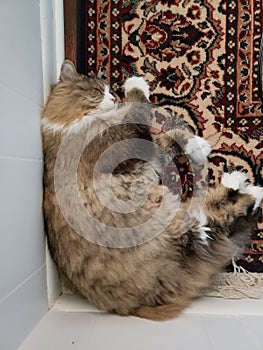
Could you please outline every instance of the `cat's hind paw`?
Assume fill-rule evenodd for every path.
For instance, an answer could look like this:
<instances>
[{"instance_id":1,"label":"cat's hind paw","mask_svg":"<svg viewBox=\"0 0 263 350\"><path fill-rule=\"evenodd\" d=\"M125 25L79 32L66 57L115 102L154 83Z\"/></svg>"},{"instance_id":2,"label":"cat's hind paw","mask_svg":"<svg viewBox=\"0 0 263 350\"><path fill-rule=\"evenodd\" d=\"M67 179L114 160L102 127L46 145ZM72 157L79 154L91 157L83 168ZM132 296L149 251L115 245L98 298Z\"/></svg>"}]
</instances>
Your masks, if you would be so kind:
<instances>
[{"instance_id":1,"label":"cat's hind paw","mask_svg":"<svg viewBox=\"0 0 263 350\"><path fill-rule=\"evenodd\" d=\"M244 173L240 171L234 171L230 173L223 173L221 180L221 183L224 187L232 189L238 191L236 190L240 190L244 191L248 185L247 179L247 175Z\"/></svg>"},{"instance_id":2,"label":"cat's hind paw","mask_svg":"<svg viewBox=\"0 0 263 350\"><path fill-rule=\"evenodd\" d=\"M196 163L201 164L205 163L207 161L207 157L210 153L211 151L211 147L209 143L209 142L202 138L197 136L194 137L189 139L189 140L186 145L185 149L185 153Z\"/></svg>"},{"instance_id":3,"label":"cat's hind paw","mask_svg":"<svg viewBox=\"0 0 263 350\"><path fill-rule=\"evenodd\" d=\"M246 186L247 187L240 192L242 193L246 193L251 195L255 200L254 208L252 209L254 210L260 207L261 203L263 200L263 187L258 186L254 186L250 184Z\"/></svg>"},{"instance_id":4,"label":"cat's hind paw","mask_svg":"<svg viewBox=\"0 0 263 350\"><path fill-rule=\"evenodd\" d=\"M263 187L251 185L248 181L247 175L243 172L239 171L234 171L230 173L223 173L221 180L221 184L225 187L238 191L243 194L248 194L252 196L254 198L255 202L254 206L254 210L258 208L263 200Z\"/></svg>"},{"instance_id":5,"label":"cat's hind paw","mask_svg":"<svg viewBox=\"0 0 263 350\"><path fill-rule=\"evenodd\" d=\"M148 84L143 77L134 77L136 76L129 78L125 81L124 86L124 93L126 97L127 95L131 90L136 89L140 90L144 93L145 97L149 100L150 92L149 86Z\"/></svg>"}]
</instances>

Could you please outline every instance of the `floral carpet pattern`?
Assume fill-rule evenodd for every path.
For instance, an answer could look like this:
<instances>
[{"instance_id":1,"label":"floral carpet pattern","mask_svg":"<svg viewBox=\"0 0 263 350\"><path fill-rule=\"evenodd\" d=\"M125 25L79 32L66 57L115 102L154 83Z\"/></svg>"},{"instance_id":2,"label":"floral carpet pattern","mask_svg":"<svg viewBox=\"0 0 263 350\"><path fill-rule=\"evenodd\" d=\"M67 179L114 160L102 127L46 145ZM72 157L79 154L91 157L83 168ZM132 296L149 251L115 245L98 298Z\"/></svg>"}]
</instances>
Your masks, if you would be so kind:
<instances>
[{"instance_id":1,"label":"floral carpet pattern","mask_svg":"<svg viewBox=\"0 0 263 350\"><path fill-rule=\"evenodd\" d=\"M100 68L118 94L125 77L133 75L144 75L151 87L151 99L153 103L168 108L175 116L180 117L189 125L196 134L202 136L210 142L213 150L209 159L209 182L211 186L218 184L221 173L233 164L246 172L253 183L263 185L263 110L257 83L258 61L261 34L263 29L263 0L169 0L86 0L86 72L97 72ZM251 247L244 252L245 257L237 262L250 271L263 272L263 222L261 219L251 239ZM165 183L172 189L177 187L179 181L190 192L193 181L189 165L183 158L177 160L180 164L181 177L173 176L172 168L165 178ZM159 118L154 121L163 128L172 127L172 123Z\"/></svg>"}]
</instances>

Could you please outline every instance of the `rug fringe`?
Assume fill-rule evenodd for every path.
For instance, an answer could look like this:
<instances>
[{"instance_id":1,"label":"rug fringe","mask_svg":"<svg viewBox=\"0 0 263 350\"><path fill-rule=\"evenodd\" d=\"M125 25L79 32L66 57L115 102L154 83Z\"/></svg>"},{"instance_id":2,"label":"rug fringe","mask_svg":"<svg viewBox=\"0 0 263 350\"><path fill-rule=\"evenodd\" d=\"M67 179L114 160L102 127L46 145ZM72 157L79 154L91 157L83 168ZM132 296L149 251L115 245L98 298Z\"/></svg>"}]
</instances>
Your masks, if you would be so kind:
<instances>
[{"instance_id":1,"label":"rug fringe","mask_svg":"<svg viewBox=\"0 0 263 350\"><path fill-rule=\"evenodd\" d=\"M258 273L250 272L242 267L237 265L233 259L232 263L234 270L233 272L229 273L224 272L217 275L212 286L206 290L204 294L205 296L214 297L233 299L251 298L256 299L263 299L263 273Z\"/></svg>"}]
</instances>

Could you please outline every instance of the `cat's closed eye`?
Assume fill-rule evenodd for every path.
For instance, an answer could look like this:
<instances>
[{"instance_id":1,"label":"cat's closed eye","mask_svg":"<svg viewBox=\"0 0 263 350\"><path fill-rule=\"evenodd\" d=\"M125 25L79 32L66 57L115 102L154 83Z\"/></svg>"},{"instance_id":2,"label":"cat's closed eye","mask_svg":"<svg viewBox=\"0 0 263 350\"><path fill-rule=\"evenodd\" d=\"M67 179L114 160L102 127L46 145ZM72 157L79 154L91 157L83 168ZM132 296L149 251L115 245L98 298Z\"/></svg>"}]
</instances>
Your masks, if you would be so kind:
<instances>
[{"instance_id":1,"label":"cat's closed eye","mask_svg":"<svg viewBox=\"0 0 263 350\"><path fill-rule=\"evenodd\" d=\"M85 87L81 86L79 86L79 90L83 91L87 91L87 89Z\"/></svg>"},{"instance_id":2,"label":"cat's closed eye","mask_svg":"<svg viewBox=\"0 0 263 350\"><path fill-rule=\"evenodd\" d=\"M105 92L97 88L92 88L94 89L90 90L97 94L101 95L105 94L103 93Z\"/></svg>"}]
</instances>

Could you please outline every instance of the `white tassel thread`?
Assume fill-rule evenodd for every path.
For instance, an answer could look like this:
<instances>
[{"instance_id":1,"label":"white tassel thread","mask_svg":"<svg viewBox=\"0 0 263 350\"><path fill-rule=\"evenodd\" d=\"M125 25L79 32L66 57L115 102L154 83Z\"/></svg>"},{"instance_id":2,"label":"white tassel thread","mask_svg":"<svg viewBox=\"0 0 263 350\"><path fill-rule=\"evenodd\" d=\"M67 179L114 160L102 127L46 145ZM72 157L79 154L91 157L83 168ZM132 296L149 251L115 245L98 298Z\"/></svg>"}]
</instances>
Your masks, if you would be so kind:
<instances>
[{"instance_id":1,"label":"white tassel thread","mask_svg":"<svg viewBox=\"0 0 263 350\"><path fill-rule=\"evenodd\" d=\"M233 258L232 263L234 270L233 272L229 273L224 272L217 275L212 286L204 292L205 296L214 297L233 299L251 298L256 299L263 299L263 273L258 273L250 272L242 267L237 265Z\"/></svg>"}]
</instances>

